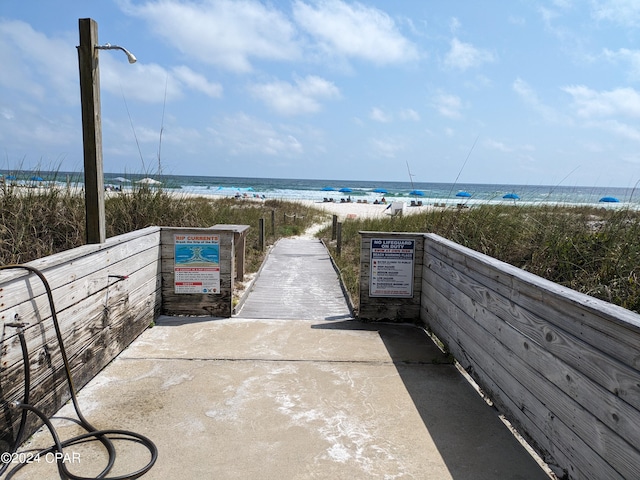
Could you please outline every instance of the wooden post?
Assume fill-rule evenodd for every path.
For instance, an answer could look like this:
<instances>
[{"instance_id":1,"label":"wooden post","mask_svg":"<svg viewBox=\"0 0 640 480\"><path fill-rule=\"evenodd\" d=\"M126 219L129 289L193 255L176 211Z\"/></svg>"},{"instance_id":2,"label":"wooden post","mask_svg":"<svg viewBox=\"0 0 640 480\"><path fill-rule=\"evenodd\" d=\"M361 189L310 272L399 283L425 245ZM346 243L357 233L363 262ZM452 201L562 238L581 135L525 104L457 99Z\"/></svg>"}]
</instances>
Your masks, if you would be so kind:
<instances>
[{"instance_id":1,"label":"wooden post","mask_svg":"<svg viewBox=\"0 0 640 480\"><path fill-rule=\"evenodd\" d=\"M265 247L265 223L264 218L260 218L259 221L259 247L261 251L264 251Z\"/></svg>"},{"instance_id":2,"label":"wooden post","mask_svg":"<svg viewBox=\"0 0 640 480\"><path fill-rule=\"evenodd\" d=\"M272 209L271 214L271 229L273 237L275 238L276 234L275 227L275 209Z\"/></svg>"},{"instance_id":3,"label":"wooden post","mask_svg":"<svg viewBox=\"0 0 640 480\"><path fill-rule=\"evenodd\" d=\"M337 219L338 219L337 215L333 215L332 218L332 238L330 239L334 240L336 239L337 223Z\"/></svg>"},{"instance_id":4,"label":"wooden post","mask_svg":"<svg viewBox=\"0 0 640 480\"><path fill-rule=\"evenodd\" d=\"M102 144L100 93L98 50L94 48L98 43L97 24L92 18L79 19L79 29L80 43L78 50L82 119L86 220L86 240L87 244L103 243L106 238Z\"/></svg>"},{"instance_id":5,"label":"wooden post","mask_svg":"<svg viewBox=\"0 0 640 480\"><path fill-rule=\"evenodd\" d=\"M337 224L336 233L337 238L336 245L336 253L338 257L341 255L342 232L342 222L338 222Z\"/></svg>"}]
</instances>

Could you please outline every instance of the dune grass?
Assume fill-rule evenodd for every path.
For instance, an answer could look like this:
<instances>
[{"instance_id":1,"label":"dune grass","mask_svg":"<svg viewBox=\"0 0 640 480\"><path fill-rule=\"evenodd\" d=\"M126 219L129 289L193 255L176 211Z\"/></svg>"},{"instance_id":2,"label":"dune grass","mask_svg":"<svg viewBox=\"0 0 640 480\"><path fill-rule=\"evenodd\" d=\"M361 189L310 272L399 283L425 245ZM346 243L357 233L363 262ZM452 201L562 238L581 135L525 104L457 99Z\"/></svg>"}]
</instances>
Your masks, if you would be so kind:
<instances>
[{"instance_id":1,"label":"dune grass","mask_svg":"<svg viewBox=\"0 0 640 480\"><path fill-rule=\"evenodd\" d=\"M382 231L432 232L565 286L640 313L640 285L638 277L640 266L640 213L634 210L587 207L485 205L463 210L435 210L428 213L381 219L348 219L342 226L342 255L337 257L329 228L319 233L330 248L353 300L357 304L360 250L359 231ZM300 234L312 225L326 219L326 214L299 203L276 200L261 202L228 198L190 197L147 186L138 186L127 192L110 195L106 201L107 237L113 236L153 225L166 226L207 227L217 224L245 224L250 226L247 239L247 272L257 271L265 255L258 247L258 220L264 219L267 242L271 243L278 238ZM84 199L77 188L27 188L2 183L0 187L0 264L24 263L84 244Z\"/></svg>"},{"instance_id":2,"label":"dune grass","mask_svg":"<svg viewBox=\"0 0 640 480\"><path fill-rule=\"evenodd\" d=\"M485 205L463 210L438 210L427 213L394 218L347 220L342 227L342 256L336 260L353 300L357 303L358 293L360 231L431 232L565 286L640 313L640 284L638 278L640 267L640 213L634 210L541 205L537 206L493 206ZM335 246L331 241L331 233L329 228L320 233L335 257Z\"/></svg>"},{"instance_id":3,"label":"dune grass","mask_svg":"<svg viewBox=\"0 0 640 480\"><path fill-rule=\"evenodd\" d=\"M298 203L275 200L261 202L223 198L190 197L147 186L136 186L130 191L110 195L105 202L105 211L107 238L153 225L164 226L209 227L218 224L238 224L249 225L246 247L246 267L248 272L257 271L265 254L258 246L258 225L261 218L265 219L265 234L267 242L272 242L281 237L297 235L325 216L322 212ZM2 184L0 188L0 264L19 264L83 245L85 236L85 217L84 198L77 188L31 188ZM271 228L273 215L275 231Z\"/></svg>"}]
</instances>

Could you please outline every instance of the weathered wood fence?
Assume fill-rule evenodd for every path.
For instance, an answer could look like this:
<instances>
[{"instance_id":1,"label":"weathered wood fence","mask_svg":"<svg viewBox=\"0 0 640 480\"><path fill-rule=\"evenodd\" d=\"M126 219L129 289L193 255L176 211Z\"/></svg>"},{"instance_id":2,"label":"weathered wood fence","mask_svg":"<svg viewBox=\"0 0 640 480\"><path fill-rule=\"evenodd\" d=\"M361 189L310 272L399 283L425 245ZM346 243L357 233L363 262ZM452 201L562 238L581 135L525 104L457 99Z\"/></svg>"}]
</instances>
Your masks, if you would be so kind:
<instances>
[{"instance_id":1,"label":"weathered wood fence","mask_svg":"<svg viewBox=\"0 0 640 480\"><path fill-rule=\"evenodd\" d=\"M186 229L162 227L152 227L108 239L105 243L84 246L34 261L27 264L42 272L51 287L56 311L76 388L81 388L152 323L159 314L231 316L233 281L236 275L236 264L240 262L235 256L234 235L239 235L237 225L226 229ZM13 441L21 413L10 407L12 401L23 401L24 387L23 356L17 328L6 325L18 320L27 324L24 333L27 344L31 377L31 403L51 417L70 397L44 285L38 277L23 270L0 270L0 432L0 451L6 451ZM174 238L176 234L212 234L219 235L220 293L214 295L174 293ZM26 435L32 432L39 422L32 414Z\"/></svg>"},{"instance_id":2,"label":"weathered wood fence","mask_svg":"<svg viewBox=\"0 0 640 480\"><path fill-rule=\"evenodd\" d=\"M640 468L640 315L563 287L432 234L424 234L423 258L415 263L415 279L421 282L411 299L368 297L366 278L360 293L361 317L373 320L420 321L439 338L495 404L558 473L572 479L608 479L639 478ZM362 232L361 281L369 270L371 238L390 235L386 233ZM415 314L415 303L419 304L419 313ZM402 234L392 234L394 238L402 238ZM405 238L415 238L415 234L407 234Z\"/></svg>"}]
</instances>

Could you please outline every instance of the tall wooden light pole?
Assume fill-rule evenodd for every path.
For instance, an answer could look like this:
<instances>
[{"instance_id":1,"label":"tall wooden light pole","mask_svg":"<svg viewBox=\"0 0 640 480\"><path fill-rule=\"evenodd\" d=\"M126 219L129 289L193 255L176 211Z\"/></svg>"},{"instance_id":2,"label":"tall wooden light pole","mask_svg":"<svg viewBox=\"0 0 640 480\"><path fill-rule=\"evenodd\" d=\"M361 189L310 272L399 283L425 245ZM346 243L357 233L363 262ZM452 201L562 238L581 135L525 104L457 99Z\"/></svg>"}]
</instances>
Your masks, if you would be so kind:
<instances>
[{"instance_id":1,"label":"tall wooden light pole","mask_svg":"<svg viewBox=\"0 0 640 480\"><path fill-rule=\"evenodd\" d=\"M100 89L99 60L98 50L110 50L115 49L122 50L127 56L129 63L135 63L136 57L124 48L116 45L98 45L97 23L91 18L79 19L79 35L80 43L78 49L82 119L84 163L85 202L86 210L86 240L87 244L103 243L106 238L102 144Z\"/></svg>"}]
</instances>

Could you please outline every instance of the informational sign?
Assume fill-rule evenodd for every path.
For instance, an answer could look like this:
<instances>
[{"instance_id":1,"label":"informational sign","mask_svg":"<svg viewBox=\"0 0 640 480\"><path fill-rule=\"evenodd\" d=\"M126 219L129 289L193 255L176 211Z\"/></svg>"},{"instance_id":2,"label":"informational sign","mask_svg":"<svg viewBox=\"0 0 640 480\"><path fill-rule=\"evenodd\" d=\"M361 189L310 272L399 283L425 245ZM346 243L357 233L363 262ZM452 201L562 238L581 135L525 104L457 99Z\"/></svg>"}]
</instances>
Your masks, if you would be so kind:
<instances>
[{"instance_id":1,"label":"informational sign","mask_svg":"<svg viewBox=\"0 0 640 480\"><path fill-rule=\"evenodd\" d=\"M219 235L189 234L174 234L175 247L174 280L176 294L190 294L194 293L207 294L220 294L220 240Z\"/></svg>"},{"instance_id":2,"label":"informational sign","mask_svg":"<svg viewBox=\"0 0 640 480\"><path fill-rule=\"evenodd\" d=\"M371 239L370 278L369 297L413 297L413 277L415 250L415 240L405 239L389 238L385 239Z\"/></svg>"}]
</instances>

